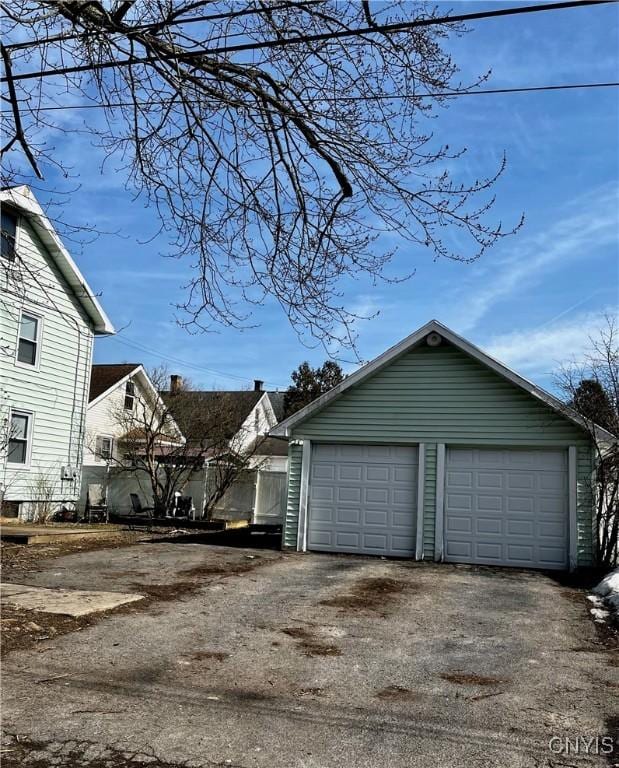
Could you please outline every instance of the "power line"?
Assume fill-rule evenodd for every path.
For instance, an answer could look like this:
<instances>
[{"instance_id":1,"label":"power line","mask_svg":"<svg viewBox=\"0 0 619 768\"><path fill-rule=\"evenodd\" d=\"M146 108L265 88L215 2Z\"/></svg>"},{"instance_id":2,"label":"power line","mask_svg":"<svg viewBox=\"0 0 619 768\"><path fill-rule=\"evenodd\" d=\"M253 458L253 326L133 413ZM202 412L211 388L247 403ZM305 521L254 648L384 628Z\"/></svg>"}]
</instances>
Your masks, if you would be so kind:
<instances>
[{"instance_id":1,"label":"power line","mask_svg":"<svg viewBox=\"0 0 619 768\"><path fill-rule=\"evenodd\" d=\"M205 56L211 57L217 55L288 46L298 44L332 40L369 34L405 31L421 27L523 14L544 11L586 7L601 4L615 3L619 0L570 0L566 2L561 2L502 9L441 17L436 17L349 29L256 42L195 51L187 51L170 58L170 61L183 63ZM163 57L150 55L115 61L94 63L12 75L12 81L44 78L59 75L75 74L80 72L128 66L161 61ZM0 82L7 82L7 76L0 78Z\"/></svg>"},{"instance_id":2,"label":"power line","mask_svg":"<svg viewBox=\"0 0 619 768\"><path fill-rule=\"evenodd\" d=\"M321 97L314 100L324 103L408 100L428 98L451 98L467 96L537 92L583 89L593 89L619 87L619 82L603 82L601 83L583 83L487 89L480 89L468 91L454 91L409 95L395 94L373 95L363 96ZM58 105L43 107L36 107L33 111L40 112L70 110L111 109L129 107L170 106L171 101L146 101L142 102L120 102L104 104L80 104ZM0 114L11 114L13 110L0 110ZM198 103L193 99L191 103Z\"/></svg>"},{"instance_id":3,"label":"power line","mask_svg":"<svg viewBox=\"0 0 619 768\"><path fill-rule=\"evenodd\" d=\"M124 345L154 356L159 359L198 371L212 374L226 378L244 382L250 382L254 381L250 378L224 372L195 364L185 360L171 356L162 354L160 351L152 349L134 340L117 336L108 337L112 340ZM265 380L264 383L273 385L280 389L285 389L287 385L282 385L272 381Z\"/></svg>"}]
</instances>

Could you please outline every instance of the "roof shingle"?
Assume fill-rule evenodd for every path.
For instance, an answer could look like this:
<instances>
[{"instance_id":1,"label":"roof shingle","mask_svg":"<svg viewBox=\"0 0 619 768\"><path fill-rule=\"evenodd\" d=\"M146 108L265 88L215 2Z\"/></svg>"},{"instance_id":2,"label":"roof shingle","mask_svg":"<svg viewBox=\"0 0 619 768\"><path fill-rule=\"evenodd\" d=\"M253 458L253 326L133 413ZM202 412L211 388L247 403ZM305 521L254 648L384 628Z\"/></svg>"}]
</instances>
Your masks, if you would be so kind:
<instances>
[{"instance_id":1,"label":"roof shingle","mask_svg":"<svg viewBox=\"0 0 619 768\"><path fill-rule=\"evenodd\" d=\"M120 364L98 364L92 366L89 397L90 403L131 373L141 365L140 363L124 363Z\"/></svg>"}]
</instances>

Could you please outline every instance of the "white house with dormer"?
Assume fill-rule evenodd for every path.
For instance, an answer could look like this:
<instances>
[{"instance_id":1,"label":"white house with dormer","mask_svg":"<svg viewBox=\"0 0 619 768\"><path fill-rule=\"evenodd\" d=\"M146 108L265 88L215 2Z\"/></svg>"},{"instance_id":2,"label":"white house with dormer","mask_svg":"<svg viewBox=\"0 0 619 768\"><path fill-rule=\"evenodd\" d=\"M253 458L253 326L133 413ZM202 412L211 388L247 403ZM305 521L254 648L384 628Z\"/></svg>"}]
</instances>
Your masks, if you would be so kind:
<instances>
[{"instance_id":1,"label":"white house with dormer","mask_svg":"<svg viewBox=\"0 0 619 768\"><path fill-rule=\"evenodd\" d=\"M0 496L2 500L2 514L28 520L62 508L72 509L79 498L85 428L94 338L115 333L114 329L96 297L31 191L26 185L0 190L1 226L0 286Z\"/></svg>"}]
</instances>

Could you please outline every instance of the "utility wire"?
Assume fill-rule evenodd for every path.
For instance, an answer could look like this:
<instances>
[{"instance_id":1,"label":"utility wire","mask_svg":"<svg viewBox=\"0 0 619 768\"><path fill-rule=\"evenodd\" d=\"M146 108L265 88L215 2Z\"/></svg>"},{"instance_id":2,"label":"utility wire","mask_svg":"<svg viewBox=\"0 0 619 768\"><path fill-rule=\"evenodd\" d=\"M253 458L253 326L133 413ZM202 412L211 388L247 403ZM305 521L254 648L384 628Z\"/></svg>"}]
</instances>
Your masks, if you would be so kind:
<instances>
[{"instance_id":1,"label":"utility wire","mask_svg":"<svg viewBox=\"0 0 619 768\"><path fill-rule=\"evenodd\" d=\"M109 337L111 340L153 356L159 359L198 371L212 374L226 378L244 382L252 382L251 378L241 376L227 373L221 371L198 365L182 359L162 354L160 351L152 349L131 339L123 338L117 335ZM286 389L286 386L270 381L265 380L264 383L273 385L280 389Z\"/></svg>"},{"instance_id":2,"label":"utility wire","mask_svg":"<svg viewBox=\"0 0 619 768\"><path fill-rule=\"evenodd\" d=\"M179 52L176 56L170 57L170 61L180 63L189 62L196 58L279 47L353 37L368 34L396 32L440 24L452 24L457 22L477 20L545 11L587 7L595 5L615 3L619 0L569 0L569 1L502 9L466 14L418 19L387 24L380 24L354 29L346 29L322 33L248 43L194 51ZM147 56L47 70L12 75L12 81L44 78L59 75L75 74L80 72L120 67L162 61L163 56ZM7 77L1 77L0 83L7 82Z\"/></svg>"},{"instance_id":3,"label":"utility wire","mask_svg":"<svg viewBox=\"0 0 619 768\"><path fill-rule=\"evenodd\" d=\"M353 102L384 101L431 98L451 98L467 96L553 91L583 89L593 89L619 87L619 82L567 84L488 89L482 89L460 92L456 91L407 95L398 94L390 95L347 96L337 97L322 97L309 100L324 103ZM78 104L58 105L32 108L32 111L40 112L70 110L110 109L128 107L143 107L156 106L167 107L171 105L172 101L146 101L142 102L120 102L105 104ZM11 114L13 110L0 110L0 114ZM20 102L20 108L28 107L25 103ZM193 99L190 103L198 103Z\"/></svg>"}]
</instances>

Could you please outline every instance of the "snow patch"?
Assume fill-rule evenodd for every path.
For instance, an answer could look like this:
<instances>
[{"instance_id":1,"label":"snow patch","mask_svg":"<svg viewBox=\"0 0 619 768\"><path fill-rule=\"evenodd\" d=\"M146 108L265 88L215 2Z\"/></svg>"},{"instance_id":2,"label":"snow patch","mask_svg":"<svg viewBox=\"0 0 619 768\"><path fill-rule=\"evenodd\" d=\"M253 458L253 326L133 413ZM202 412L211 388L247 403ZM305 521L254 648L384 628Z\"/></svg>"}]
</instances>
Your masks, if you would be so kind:
<instances>
[{"instance_id":1,"label":"snow patch","mask_svg":"<svg viewBox=\"0 0 619 768\"><path fill-rule=\"evenodd\" d=\"M594 606L590 610L596 622L604 622L612 613L616 621L619 621L619 567L611 572L592 590L593 594L587 597Z\"/></svg>"}]
</instances>

